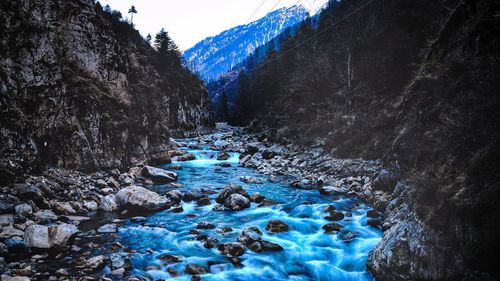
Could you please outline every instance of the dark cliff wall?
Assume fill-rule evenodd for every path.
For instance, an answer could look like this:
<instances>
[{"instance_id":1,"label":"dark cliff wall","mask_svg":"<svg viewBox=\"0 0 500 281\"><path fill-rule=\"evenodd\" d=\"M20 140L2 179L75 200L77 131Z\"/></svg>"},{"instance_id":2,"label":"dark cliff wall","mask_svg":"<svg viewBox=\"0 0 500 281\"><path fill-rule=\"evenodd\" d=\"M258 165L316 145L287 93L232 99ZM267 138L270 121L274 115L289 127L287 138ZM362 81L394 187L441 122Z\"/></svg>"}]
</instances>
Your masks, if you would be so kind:
<instances>
[{"instance_id":1,"label":"dark cliff wall","mask_svg":"<svg viewBox=\"0 0 500 281\"><path fill-rule=\"evenodd\" d=\"M486 0L419 1L397 0L375 0L366 7L322 34L310 33L284 43L290 49L312 36L317 36L298 49L269 55L268 63L243 76L241 96L239 120L270 129L270 135L278 140L308 144L319 143L330 149L334 155L347 157L382 158L402 173L378 187L394 193L386 209L386 231L382 241L370 257L369 267L379 280L458 280L481 276L481 272L489 272L494 279L499 276L500 263L494 257L499 250L496 239L500 234L499 216L500 152L499 146L500 102L500 9L498 1ZM368 1L352 0L334 4L321 18L319 32ZM397 189L393 184L400 179Z\"/></svg>"},{"instance_id":2,"label":"dark cliff wall","mask_svg":"<svg viewBox=\"0 0 500 281\"><path fill-rule=\"evenodd\" d=\"M199 80L180 66L159 72L155 66L155 52L130 25L105 12L91 0L64 1L60 0L43 1L33 0L19 1L7 0L0 3L0 150L2 177L9 177L39 165L47 164L89 170L130 165L136 162L166 158L165 151L172 135L213 125L213 119L209 104L207 91Z\"/></svg>"}]
</instances>

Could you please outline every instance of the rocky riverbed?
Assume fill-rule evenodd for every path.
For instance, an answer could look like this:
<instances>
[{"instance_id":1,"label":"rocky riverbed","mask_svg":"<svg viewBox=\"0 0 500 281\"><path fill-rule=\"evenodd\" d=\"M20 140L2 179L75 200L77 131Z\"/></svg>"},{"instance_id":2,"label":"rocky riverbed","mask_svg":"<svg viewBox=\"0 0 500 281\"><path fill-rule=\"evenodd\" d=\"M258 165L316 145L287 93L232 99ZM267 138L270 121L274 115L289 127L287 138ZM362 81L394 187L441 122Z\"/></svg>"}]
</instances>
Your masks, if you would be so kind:
<instances>
[{"instance_id":1,"label":"rocky riverbed","mask_svg":"<svg viewBox=\"0 0 500 281\"><path fill-rule=\"evenodd\" d=\"M282 145L268 142L264 134L245 134L242 129L219 125L216 133L188 139L173 140L169 154L173 161L156 167L145 165L132 167L126 172L116 170L87 174L56 168L48 169L41 175L26 177L24 182L2 188L0 226L2 280L64 280L69 277L84 280L110 279L155 280L172 278L187 279L225 280L237 277L244 279L305 280L325 278L348 280L373 279L365 268L369 253L380 240L384 226L380 211L384 209L390 195L373 187L384 183L386 173L378 162L352 159L333 159L319 147L303 149L293 145Z\"/></svg>"}]
</instances>

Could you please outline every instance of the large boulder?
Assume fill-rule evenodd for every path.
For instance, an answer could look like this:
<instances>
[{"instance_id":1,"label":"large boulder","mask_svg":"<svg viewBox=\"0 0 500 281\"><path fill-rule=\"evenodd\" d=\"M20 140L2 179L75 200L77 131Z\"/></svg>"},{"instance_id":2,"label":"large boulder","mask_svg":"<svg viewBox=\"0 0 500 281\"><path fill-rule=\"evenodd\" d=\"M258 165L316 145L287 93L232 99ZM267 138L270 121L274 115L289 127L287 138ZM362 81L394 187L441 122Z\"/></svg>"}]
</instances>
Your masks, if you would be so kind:
<instances>
[{"instance_id":1,"label":"large boulder","mask_svg":"<svg viewBox=\"0 0 500 281\"><path fill-rule=\"evenodd\" d=\"M275 243L263 240L259 241L257 241L249 245L248 246L249 249L253 251L258 253L265 252L274 252L281 251L284 249L280 245Z\"/></svg>"},{"instance_id":2,"label":"large boulder","mask_svg":"<svg viewBox=\"0 0 500 281\"><path fill-rule=\"evenodd\" d=\"M73 225L63 223L63 224L54 225L50 226L39 225L35 224L27 227L24 233L24 239L30 247L39 248L43 248L47 249L57 245L64 245L72 236L78 232L78 228Z\"/></svg>"},{"instance_id":3,"label":"large boulder","mask_svg":"<svg viewBox=\"0 0 500 281\"><path fill-rule=\"evenodd\" d=\"M276 232L285 232L289 230L289 226L285 223L279 220L270 220L267 225L266 228L267 231L278 233Z\"/></svg>"},{"instance_id":4,"label":"large boulder","mask_svg":"<svg viewBox=\"0 0 500 281\"><path fill-rule=\"evenodd\" d=\"M250 201L248 197L244 197L243 195L239 194L231 194L224 202L224 207L234 211L239 211L250 207Z\"/></svg>"},{"instance_id":5,"label":"large boulder","mask_svg":"<svg viewBox=\"0 0 500 281\"><path fill-rule=\"evenodd\" d=\"M194 275L206 274L208 272L207 269L199 265L193 264L187 264L185 267L185 271L187 274Z\"/></svg>"},{"instance_id":6,"label":"large boulder","mask_svg":"<svg viewBox=\"0 0 500 281\"><path fill-rule=\"evenodd\" d=\"M262 232L256 227L248 227L250 228L245 228L242 232L242 234L238 237L238 241L244 243L245 245L249 245L255 242L263 240L262 239Z\"/></svg>"},{"instance_id":7,"label":"large boulder","mask_svg":"<svg viewBox=\"0 0 500 281\"><path fill-rule=\"evenodd\" d=\"M142 170L142 175L145 177L149 178L155 182L158 183L168 183L177 180L177 173L170 171L150 166L144 166Z\"/></svg>"},{"instance_id":8,"label":"large boulder","mask_svg":"<svg viewBox=\"0 0 500 281\"><path fill-rule=\"evenodd\" d=\"M48 205L45 198L39 188L35 186L27 184L21 183L23 184L14 184L14 189L16 190L17 196L20 200L27 201L32 200L39 207L45 208L49 206Z\"/></svg>"},{"instance_id":9,"label":"large boulder","mask_svg":"<svg viewBox=\"0 0 500 281\"><path fill-rule=\"evenodd\" d=\"M131 186L120 190L116 195L116 200L120 208L140 208L148 210L159 210L168 208L172 205L172 201L168 198L164 196L161 196L155 192L149 190L145 188L137 186Z\"/></svg>"},{"instance_id":10,"label":"large boulder","mask_svg":"<svg viewBox=\"0 0 500 281\"><path fill-rule=\"evenodd\" d=\"M235 243L228 243L222 244L218 246L218 250L224 255L226 255L234 257L242 256L244 254L245 250L245 248L243 244L237 242Z\"/></svg>"},{"instance_id":11,"label":"large boulder","mask_svg":"<svg viewBox=\"0 0 500 281\"><path fill-rule=\"evenodd\" d=\"M216 200L217 203L222 204L233 194L239 194L249 199L250 197L249 195L241 186L233 184L232 184L225 186L223 190L218 196Z\"/></svg>"},{"instance_id":12,"label":"large boulder","mask_svg":"<svg viewBox=\"0 0 500 281\"><path fill-rule=\"evenodd\" d=\"M224 188L224 190L220 193L216 199L216 202L222 204L227 208L231 210L241 210L250 207L250 196L242 187L238 185L230 184Z\"/></svg>"},{"instance_id":13,"label":"large boulder","mask_svg":"<svg viewBox=\"0 0 500 281\"><path fill-rule=\"evenodd\" d=\"M114 211L118 209L118 204L117 204L115 195L111 194L107 195L102 198L101 199L99 208L105 211L110 211L108 212Z\"/></svg>"}]
</instances>

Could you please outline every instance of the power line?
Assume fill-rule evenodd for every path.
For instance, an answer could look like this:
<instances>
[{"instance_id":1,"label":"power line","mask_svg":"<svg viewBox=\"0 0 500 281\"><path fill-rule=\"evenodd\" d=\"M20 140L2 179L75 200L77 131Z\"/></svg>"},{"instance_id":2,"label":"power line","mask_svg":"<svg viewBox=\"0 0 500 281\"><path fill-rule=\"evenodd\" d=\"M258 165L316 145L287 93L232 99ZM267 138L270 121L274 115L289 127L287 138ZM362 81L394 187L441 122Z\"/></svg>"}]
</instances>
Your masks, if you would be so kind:
<instances>
[{"instance_id":1,"label":"power line","mask_svg":"<svg viewBox=\"0 0 500 281\"><path fill-rule=\"evenodd\" d=\"M282 0L278 0L275 4L270 10L269 12L271 12L279 5Z\"/></svg>"},{"instance_id":2,"label":"power line","mask_svg":"<svg viewBox=\"0 0 500 281\"><path fill-rule=\"evenodd\" d=\"M275 58L268 61L263 64L258 65L251 70L253 71L263 67L275 61L279 58L286 54L287 54L303 46L312 40L316 38L324 33L347 19L355 14L375 1L376 0L370 0L354 10L343 17L337 21L328 26L314 35L308 38L299 44L294 47L287 50L279 53ZM230 82L223 87L222 90L223 90L232 84L232 83L237 81L237 79L235 79ZM300 3L301 0L299 0Z\"/></svg>"},{"instance_id":3,"label":"power line","mask_svg":"<svg viewBox=\"0 0 500 281\"><path fill-rule=\"evenodd\" d=\"M301 47L324 33L335 26L344 21L356 13L369 5L376 0L370 0L364 4L354 10L339 20L330 25L309 38L303 41L303 42L292 48L283 52L280 52L274 59L267 62L262 65L257 66L256 68L263 67L270 63L275 61L280 57L293 51Z\"/></svg>"},{"instance_id":4,"label":"power line","mask_svg":"<svg viewBox=\"0 0 500 281\"><path fill-rule=\"evenodd\" d=\"M254 17L258 10L262 7L266 0L263 0L261 3L251 15L246 21L246 23L247 25L249 21Z\"/></svg>"}]
</instances>

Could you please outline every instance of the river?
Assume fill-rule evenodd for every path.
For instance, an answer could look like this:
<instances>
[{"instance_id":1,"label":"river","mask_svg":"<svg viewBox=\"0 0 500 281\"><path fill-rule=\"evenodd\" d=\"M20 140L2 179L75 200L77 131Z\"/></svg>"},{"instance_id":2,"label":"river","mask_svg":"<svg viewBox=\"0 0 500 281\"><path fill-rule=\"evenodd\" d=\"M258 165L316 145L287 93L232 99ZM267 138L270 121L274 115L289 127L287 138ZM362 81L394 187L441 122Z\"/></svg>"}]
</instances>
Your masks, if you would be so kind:
<instances>
[{"instance_id":1,"label":"river","mask_svg":"<svg viewBox=\"0 0 500 281\"><path fill-rule=\"evenodd\" d=\"M167 210L149 215L142 221L127 219L119 228L113 239L108 239L108 243L116 241L121 242L132 265L131 274L153 280L169 279L180 280L191 280L191 275L184 274L186 265L191 264L201 265L208 273L200 276L206 280L374 280L365 268L368 253L381 239L382 232L367 225L367 211L372 209L354 197L330 196L320 195L318 191L292 188L281 177L271 183L265 175L259 174L255 170L238 166L239 153L231 153L229 159L222 161L216 160L217 152L203 145L201 149L191 150L185 147L181 148L196 156L195 160L167 164L159 167L167 168L171 165L181 165L182 169L178 171L182 191L204 190L212 198L212 204L205 206L197 206L196 202L182 203L183 212L177 213ZM248 227L258 227L262 232L262 239L279 244L283 251L257 253L247 249L243 255L237 258L230 258L221 254L216 247L210 249L195 237L205 234L218 244L237 241L238 236ZM257 192L280 204L259 207L257 203L252 203L250 208L240 211L228 211L216 212L211 209L218 204L214 200L225 186L232 183L240 184L250 194ZM324 211L331 204L346 215L339 223L345 227L339 233L327 234L321 227L329 222ZM289 226L288 232L272 233L265 230L269 220L280 220ZM192 230L203 220L214 224L216 228L201 230L201 234L193 234ZM261 180L261 184L248 184L240 181L239 176L251 176ZM168 185L156 185L150 188L160 193L174 189ZM228 226L233 231L225 232L220 230ZM179 259L173 261L168 255L175 255ZM191 139L182 141L197 141ZM109 272L110 268L103 269Z\"/></svg>"}]
</instances>

